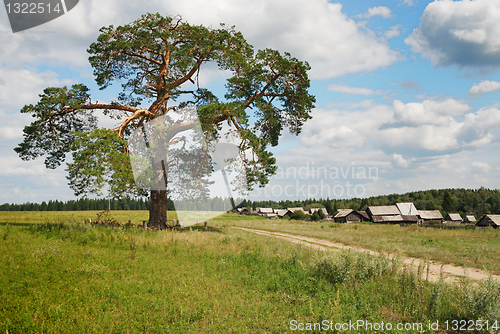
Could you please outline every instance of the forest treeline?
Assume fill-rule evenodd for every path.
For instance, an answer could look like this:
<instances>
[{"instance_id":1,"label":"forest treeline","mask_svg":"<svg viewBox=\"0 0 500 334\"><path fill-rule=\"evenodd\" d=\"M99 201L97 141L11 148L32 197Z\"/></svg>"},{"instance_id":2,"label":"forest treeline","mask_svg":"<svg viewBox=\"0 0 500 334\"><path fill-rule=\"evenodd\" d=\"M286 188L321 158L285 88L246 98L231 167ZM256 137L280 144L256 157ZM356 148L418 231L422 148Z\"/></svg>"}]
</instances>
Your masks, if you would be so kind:
<instances>
[{"instance_id":1,"label":"forest treeline","mask_svg":"<svg viewBox=\"0 0 500 334\"><path fill-rule=\"evenodd\" d=\"M270 207L276 209L281 209L291 207L309 207L320 206L325 207L331 215L339 209L348 208L355 210L365 210L368 206L391 205L399 203L413 202L418 210L440 210L444 216L448 213L473 214L478 218L485 214L500 214L500 190L480 188L478 189L447 189L419 191L402 194L383 195L366 198L336 199L309 199L297 201L286 200L282 201L255 201L245 200L239 206L248 206L254 209L258 207ZM70 200L65 202L57 200L39 203L7 204L0 205L0 211L72 211L95 210L107 210L108 206L112 210L149 210L149 200L144 198L134 198L112 199L96 199L82 198L75 200ZM231 208L229 200L216 197L209 202L210 210L225 211ZM168 210L174 210L174 203L169 201ZM197 210L208 210L204 205ZM181 203L179 209L185 209Z\"/></svg>"},{"instance_id":2,"label":"forest treeline","mask_svg":"<svg viewBox=\"0 0 500 334\"><path fill-rule=\"evenodd\" d=\"M463 216L466 214L473 214L478 218L485 214L500 214L500 190L494 189L495 190L483 188L476 189L450 189L430 190L410 192L403 194L395 194L375 196L367 198L335 199L309 199L301 201L263 201L247 202L246 204L254 208L261 207L271 207L277 209L291 207L300 207L315 206L315 204L319 204L325 207L330 214L334 213L339 209L345 208L364 211L369 206L380 206L411 202L415 204L416 208L420 210L440 210L444 216L448 213L459 213Z\"/></svg>"}]
</instances>

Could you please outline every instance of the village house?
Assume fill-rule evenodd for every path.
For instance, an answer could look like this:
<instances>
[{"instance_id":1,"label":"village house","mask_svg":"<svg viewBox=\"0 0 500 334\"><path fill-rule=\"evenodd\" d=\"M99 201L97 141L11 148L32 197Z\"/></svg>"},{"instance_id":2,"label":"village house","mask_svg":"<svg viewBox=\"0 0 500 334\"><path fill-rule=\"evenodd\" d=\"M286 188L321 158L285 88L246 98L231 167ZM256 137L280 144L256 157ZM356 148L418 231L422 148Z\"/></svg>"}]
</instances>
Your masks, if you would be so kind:
<instances>
[{"instance_id":1,"label":"village house","mask_svg":"<svg viewBox=\"0 0 500 334\"><path fill-rule=\"evenodd\" d=\"M435 222L442 223L443 221L443 217L439 210L418 210L418 216L424 224L425 223Z\"/></svg>"},{"instance_id":2,"label":"village house","mask_svg":"<svg viewBox=\"0 0 500 334\"><path fill-rule=\"evenodd\" d=\"M366 211L366 212L372 221L374 216L396 216L401 215L401 213L395 204L391 206L369 206Z\"/></svg>"},{"instance_id":3,"label":"village house","mask_svg":"<svg viewBox=\"0 0 500 334\"><path fill-rule=\"evenodd\" d=\"M365 221L365 217L361 214L351 209L339 209L337 214L334 217L334 221L340 223L345 223L360 222Z\"/></svg>"},{"instance_id":4,"label":"village house","mask_svg":"<svg viewBox=\"0 0 500 334\"><path fill-rule=\"evenodd\" d=\"M257 211L259 215L272 214L274 213L273 209L271 208L258 208Z\"/></svg>"},{"instance_id":5,"label":"village house","mask_svg":"<svg viewBox=\"0 0 500 334\"><path fill-rule=\"evenodd\" d=\"M328 210L327 212L326 208L312 208L308 211L310 212L308 213L312 215L315 211L319 211L324 212L322 213L326 216L328 216Z\"/></svg>"},{"instance_id":6,"label":"village house","mask_svg":"<svg viewBox=\"0 0 500 334\"><path fill-rule=\"evenodd\" d=\"M474 215L466 215L464 219L464 223L476 223L477 221Z\"/></svg>"},{"instance_id":7,"label":"village house","mask_svg":"<svg viewBox=\"0 0 500 334\"><path fill-rule=\"evenodd\" d=\"M487 227L487 226L491 226L494 228L498 228L500 225L500 215L484 215L476 224L476 226Z\"/></svg>"},{"instance_id":8,"label":"village house","mask_svg":"<svg viewBox=\"0 0 500 334\"><path fill-rule=\"evenodd\" d=\"M301 211L305 214L308 214L308 212L304 211L305 210L301 207L290 207L292 208L287 208L287 210L291 211L293 213L297 211Z\"/></svg>"},{"instance_id":9,"label":"village house","mask_svg":"<svg viewBox=\"0 0 500 334\"><path fill-rule=\"evenodd\" d=\"M273 212L277 214L279 218L284 218L286 216L290 217L291 216L293 212L287 209L277 209Z\"/></svg>"},{"instance_id":10,"label":"village house","mask_svg":"<svg viewBox=\"0 0 500 334\"><path fill-rule=\"evenodd\" d=\"M447 223L458 224L462 223L463 220L459 213L448 213L444 219L445 222Z\"/></svg>"}]
</instances>

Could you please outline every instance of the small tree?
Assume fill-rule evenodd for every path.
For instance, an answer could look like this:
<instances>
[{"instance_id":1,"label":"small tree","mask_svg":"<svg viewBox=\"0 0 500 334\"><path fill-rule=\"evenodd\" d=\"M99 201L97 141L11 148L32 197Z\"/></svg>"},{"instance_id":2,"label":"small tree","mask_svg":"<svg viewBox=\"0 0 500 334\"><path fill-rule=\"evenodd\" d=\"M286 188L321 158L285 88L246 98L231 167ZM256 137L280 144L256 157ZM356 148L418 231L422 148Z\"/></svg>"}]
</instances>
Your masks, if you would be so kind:
<instances>
[{"instance_id":1,"label":"small tree","mask_svg":"<svg viewBox=\"0 0 500 334\"><path fill-rule=\"evenodd\" d=\"M290 54L268 49L255 52L240 33L223 25L218 29L188 24L178 17L163 17L158 14L147 14L130 24L117 27L102 27L97 41L91 44L88 50L96 81L101 90L116 82L122 83L122 90L116 100L109 103L101 103L91 99L89 89L82 84L59 88L45 88L37 105L26 105L20 112L32 114L34 121L24 129L24 140L15 150L24 161L46 155L45 164L47 168L56 168L64 161L67 153L72 152L73 162L67 166L69 185L77 195L99 194L105 183L109 184L111 193L115 198L127 195L146 195L134 182L131 171L127 141L135 129L160 116L169 115L184 106L196 106L199 120L205 133L216 137L221 129L221 123L225 122L240 134L239 150L252 152L244 157L245 171L248 187L265 185L276 170L276 161L268 149L276 145L284 128L288 128L294 135L300 133L303 123L308 119L315 100L308 92L309 84L307 73L309 65L294 58ZM220 98L199 83L198 78L202 67L211 62L229 74L226 85L226 94ZM150 226L166 227L167 190L150 190ZM94 110L103 110L105 114L119 122L118 126L112 129L98 128ZM171 130L172 138L194 127L194 122L176 123Z\"/></svg>"}]
</instances>

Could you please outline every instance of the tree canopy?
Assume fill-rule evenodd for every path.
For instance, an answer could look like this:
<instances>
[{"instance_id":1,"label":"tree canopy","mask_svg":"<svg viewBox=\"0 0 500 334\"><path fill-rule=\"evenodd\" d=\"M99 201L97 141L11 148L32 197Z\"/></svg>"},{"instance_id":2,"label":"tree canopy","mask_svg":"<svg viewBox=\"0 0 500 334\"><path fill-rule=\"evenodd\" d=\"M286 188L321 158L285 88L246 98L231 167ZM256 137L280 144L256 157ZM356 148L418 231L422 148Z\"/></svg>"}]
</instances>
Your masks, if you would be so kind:
<instances>
[{"instance_id":1,"label":"tree canopy","mask_svg":"<svg viewBox=\"0 0 500 334\"><path fill-rule=\"evenodd\" d=\"M45 88L37 105L26 105L20 112L32 114L35 120L24 129L24 139L15 150L25 161L45 155L46 168L57 168L71 151L73 160L67 167L69 183L76 195L98 194L104 184L109 184L114 196L145 194L133 182L128 153L127 140L135 129L160 116L174 113L186 106L195 106L204 132L217 139L223 121L240 135L239 150L253 152L244 158L248 186L265 185L276 170L276 161L268 149L278 144L278 140L285 127L293 134L299 134L303 125L309 118L315 99L308 91L310 84L307 73L310 68L307 62L300 61L288 54L269 49L255 51L241 33L224 25L217 29L187 23L179 17L164 17L159 14L146 14L137 20L124 26L101 28L99 37L88 49L90 63L94 70L95 80L101 90L115 83L121 84L121 91L115 100L108 103L100 103L92 99L88 88L82 84L59 88ZM200 84L201 69L210 62L229 76L225 84L226 92L224 96L218 96ZM118 125L111 129L99 128L95 113L96 109L117 120ZM172 137L194 126L189 122L178 122L171 130Z\"/></svg>"}]
</instances>

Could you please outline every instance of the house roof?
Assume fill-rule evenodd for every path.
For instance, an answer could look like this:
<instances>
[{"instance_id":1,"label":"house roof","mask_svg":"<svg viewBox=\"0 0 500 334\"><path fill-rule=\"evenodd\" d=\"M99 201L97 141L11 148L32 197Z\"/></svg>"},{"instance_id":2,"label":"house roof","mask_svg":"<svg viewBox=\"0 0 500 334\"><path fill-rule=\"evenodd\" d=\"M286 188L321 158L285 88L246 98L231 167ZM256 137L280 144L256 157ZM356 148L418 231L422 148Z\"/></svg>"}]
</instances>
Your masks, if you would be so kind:
<instances>
[{"instance_id":1,"label":"house roof","mask_svg":"<svg viewBox=\"0 0 500 334\"><path fill-rule=\"evenodd\" d=\"M450 213L446 216L446 220L457 221L462 221L462 216L461 218L460 214L456 213Z\"/></svg>"},{"instance_id":2,"label":"house roof","mask_svg":"<svg viewBox=\"0 0 500 334\"><path fill-rule=\"evenodd\" d=\"M418 213L421 219L431 220L438 219L443 219L443 218L439 210L419 210Z\"/></svg>"},{"instance_id":3,"label":"house roof","mask_svg":"<svg viewBox=\"0 0 500 334\"><path fill-rule=\"evenodd\" d=\"M385 215L400 215L401 213L398 208L397 206L393 205L391 206L371 206L366 210L369 210L372 216Z\"/></svg>"},{"instance_id":4,"label":"house roof","mask_svg":"<svg viewBox=\"0 0 500 334\"><path fill-rule=\"evenodd\" d=\"M341 218L345 217L353 211L352 209L341 209L337 210L340 211L333 217L336 218Z\"/></svg>"},{"instance_id":5,"label":"house roof","mask_svg":"<svg viewBox=\"0 0 500 334\"><path fill-rule=\"evenodd\" d=\"M275 212L279 217L283 217L284 216L289 212L291 212L290 210L286 209L276 209L278 210L274 210L274 214Z\"/></svg>"},{"instance_id":6,"label":"house roof","mask_svg":"<svg viewBox=\"0 0 500 334\"><path fill-rule=\"evenodd\" d=\"M396 205L402 216L403 215L418 215L418 211L413 203L397 203Z\"/></svg>"},{"instance_id":7,"label":"house roof","mask_svg":"<svg viewBox=\"0 0 500 334\"><path fill-rule=\"evenodd\" d=\"M257 211L260 213L273 213L273 209L271 208L261 208Z\"/></svg>"},{"instance_id":8,"label":"house roof","mask_svg":"<svg viewBox=\"0 0 500 334\"><path fill-rule=\"evenodd\" d=\"M321 211L326 215L328 216L328 212L327 212L326 208L312 208L309 210L311 214L312 214L317 211Z\"/></svg>"},{"instance_id":9,"label":"house roof","mask_svg":"<svg viewBox=\"0 0 500 334\"><path fill-rule=\"evenodd\" d=\"M367 211L357 211L358 213L366 219L369 219L369 217L367 213L365 212Z\"/></svg>"},{"instance_id":10,"label":"house roof","mask_svg":"<svg viewBox=\"0 0 500 334\"><path fill-rule=\"evenodd\" d=\"M302 211L304 212L303 208L301 207L293 207L289 208L286 208L292 212L298 211Z\"/></svg>"},{"instance_id":11,"label":"house roof","mask_svg":"<svg viewBox=\"0 0 500 334\"><path fill-rule=\"evenodd\" d=\"M475 222L476 220L475 216L473 215L466 215L465 218L465 220L471 222Z\"/></svg>"},{"instance_id":12,"label":"house roof","mask_svg":"<svg viewBox=\"0 0 500 334\"><path fill-rule=\"evenodd\" d=\"M374 216L372 217L372 221L375 223L394 222L401 222L403 221L403 217L400 215L395 215L391 216Z\"/></svg>"},{"instance_id":13,"label":"house roof","mask_svg":"<svg viewBox=\"0 0 500 334\"><path fill-rule=\"evenodd\" d=\"M236 212L240 212L239 213L246 211L249 211L248 208L244 207L240 208L236 208Z\"/></svg>"}]
</instances>

